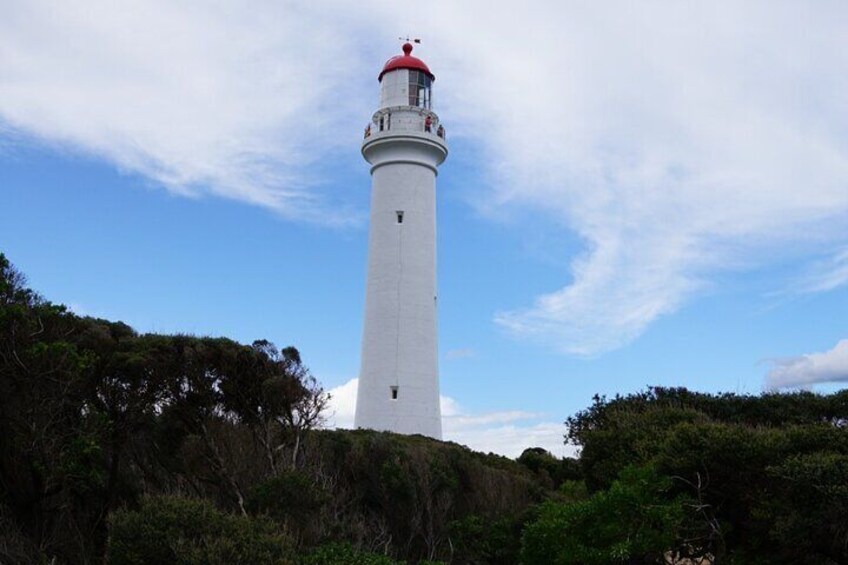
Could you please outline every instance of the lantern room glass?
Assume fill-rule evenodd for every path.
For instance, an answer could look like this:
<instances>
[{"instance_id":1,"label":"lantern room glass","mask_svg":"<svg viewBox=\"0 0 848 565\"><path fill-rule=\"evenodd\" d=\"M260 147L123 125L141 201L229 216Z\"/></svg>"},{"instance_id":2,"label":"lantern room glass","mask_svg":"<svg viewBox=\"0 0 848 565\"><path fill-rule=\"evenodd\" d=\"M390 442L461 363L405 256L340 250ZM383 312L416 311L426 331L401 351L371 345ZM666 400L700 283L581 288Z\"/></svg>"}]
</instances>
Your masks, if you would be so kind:
<instances>
[{"instance_id":1,"label":"lantern room glass","mask_svg":"<svg viewBox=\"0 0 848 565\"><path fill-rule=\"evenodd\" d=\"M426 73L415 70L409 70L409 105L423 108L430 109L431 105L431 78Z\"/></svg>"}]
</instances>

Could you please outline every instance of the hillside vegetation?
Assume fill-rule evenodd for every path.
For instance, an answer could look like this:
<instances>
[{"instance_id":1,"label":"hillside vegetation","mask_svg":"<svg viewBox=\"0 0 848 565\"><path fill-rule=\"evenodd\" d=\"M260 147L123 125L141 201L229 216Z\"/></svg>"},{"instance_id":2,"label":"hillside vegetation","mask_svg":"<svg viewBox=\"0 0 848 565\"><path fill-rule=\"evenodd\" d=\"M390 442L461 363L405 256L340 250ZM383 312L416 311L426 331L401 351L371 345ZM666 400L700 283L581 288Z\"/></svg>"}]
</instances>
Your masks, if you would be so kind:
<instances>
[{"instance_id":1,"label":"hillside vegetation","mask_svg":"<svg viewBox=\"0 0 848 565\"><path fill-rule=\"evenodd\" d=\"M320 429L327 396L293 347L279 349L264 339L245 346L230 339L138 333L123 323L78 316L29 289L23 276L0 255L0 563L200 563L387 564L402 562L573 564L716 562L721 563L847 563L848 555L848 391L826 396L803 393L758 396L714 395L659 388L615 399L596 398L593 405L568 419L562 430L581 450L580 459L558 459L541 449L528 449L517 461L418 436Z\"/></svg>"}]
</instances>

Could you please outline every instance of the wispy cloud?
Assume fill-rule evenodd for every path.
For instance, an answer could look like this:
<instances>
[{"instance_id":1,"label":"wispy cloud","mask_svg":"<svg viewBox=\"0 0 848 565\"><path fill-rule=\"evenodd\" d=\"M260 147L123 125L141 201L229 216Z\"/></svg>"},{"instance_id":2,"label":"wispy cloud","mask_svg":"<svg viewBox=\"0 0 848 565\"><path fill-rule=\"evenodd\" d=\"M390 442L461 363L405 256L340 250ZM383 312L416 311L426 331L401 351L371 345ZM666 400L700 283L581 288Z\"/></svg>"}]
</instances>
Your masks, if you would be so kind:
<instances>
[{"instance_id":1,"label":"wispy cloud","mask_svg":"<svg viewBox=\"0 0 848 565\"><path fill-rule=\"evenodd\" d=\"M246 10L242 4L182 5L169 2L113 3L94 0L81 7L63 2L6 2L0 22L0 122L18 132L57 146L107 159L126 171L141 174L185 196L218 195L268 207L285 215L309 219L319 214L323 221L344 221L330 214L314 187L323 180L313 164L334 157L342 147L357 146L358 125L370 109L360 81L351 80L359 67L357 50L351 47L344 21L318 9L303 9L294 3L261 3Z\"/></svg>"},{"instance_id":2,"label":"wispy cloud","mask_svg":"<svg viewBox=\"0 0 848 565\"><path fill-rule=\"evenodd\" d=\"M848 284L848 248L845 248L825 260L816 262L798 282L790 287L791 292L805 294L831 291Z\"/></svg>"},{"instance_id":3,"label":"wispy cloud","mask_svg":"<svg viewBox=\"0 0 848 565\"><path fill-rule=\"evenodd\" d=\"M483 67L468 84L484 83L488 60L510 79L496 82L483 102L494 119L484 137L499 164L498 203L537 207L558 217L586 243L585 252L573 260L571 280L525 307L498 314L495 320L517 336L530 336L568 353L591 356L619 347L640 335L653 321L680 308L725 270L753 270L780 259L789 242L798 255L816 253L823 242L845 242L848 213L848 110L836 93L848 87L846 76L835 77L832 68L848 68L846 36L835 22L848 15L845 4L829 3L815 7L749 1L743 4L668 4L578 7L569 3L532 27L533 40L512 32L521 27L508 20L488 22L487 29L506 38L496 44L486 42L470 57Z\"/></svg>"},{"instance_id":4,"label":"wispy cloud","mask_svg":"<svg viewBox=\"0 0 848 565\"><path fill-rule=\"evenodd\" d=\"M445 354L446 359L450 360L470 358L476 356L476 351L471 348L458 348L454 349L448 350Z\"/></svg>"},{"instance_id":5,"label":"wispy cloud","mask_svg":"<svg viewBox=\"0 0 848 565\"><path fill-rule=\"evenodd\" d=\"M767 388L803 387L818 383L835 382L848 382L848 339L839 341L832 349L824 352L807 354L774 361L766 377Z\"/></svg>"},{"instance_id":6,"label":"wispy cloud","mask_svg":"<svg viewBox=\"0 0 848 565\"><path fill-rule=\"evenodd\" d=\"M527 447L542 447L558 456L574 455L575 449L564 444L565 427L562 423L546 421L544 415L520 411L505 411L476 414L469 413L450 397L441 396L441 407L443 418L443 436L445 440L456 442L485 453L491 452L514 458L519 456ZM357 391L358 379L351 380L330 390L331 398L328 422L328 427L353 428Z\"/></svg>"},{"instance_id":7,"label":"wispy cloud","mask_svg":"<svg viewBox=\"0 0 848 565\"><path fill-rule=\"evenodd\" d=\"M211 7L152 1L141 4L88 3L85 10L60 2L6 2L0 30L0 127L103 158L187 196L211 194L267 206L293 218L347 221L323 186L346 184L342 178L328 178L327 164L356 149L361 129L377 102L375 69L395 46L374 41L389 29L414 29L426 39L419 51L435 70L438 109L454 138L474 144L484 157L486 197L474 200L485 212L507 213L518 208L548 215L585 244L582 254L563 258L572 262L571 276L529 304L517 304L494 317L502 327L570 354L592 356L623 346L642 334L654 321L681 308L726 270L753 270L781 260L788 247L801 260L817 255L822 247L844 248L848 243L844 227L848 213L848 107L844 103L848 74L848 46L843 24L848 12L845 2L793 3L663 3L619 5L573 2L529 2L517 11L492 11L483 1L435 1L424 4L374 2L302 4L286 2L218 3ZM806 287L813 293L844 284L844 256L830 274Z\"/></svg>"}]
</instances>

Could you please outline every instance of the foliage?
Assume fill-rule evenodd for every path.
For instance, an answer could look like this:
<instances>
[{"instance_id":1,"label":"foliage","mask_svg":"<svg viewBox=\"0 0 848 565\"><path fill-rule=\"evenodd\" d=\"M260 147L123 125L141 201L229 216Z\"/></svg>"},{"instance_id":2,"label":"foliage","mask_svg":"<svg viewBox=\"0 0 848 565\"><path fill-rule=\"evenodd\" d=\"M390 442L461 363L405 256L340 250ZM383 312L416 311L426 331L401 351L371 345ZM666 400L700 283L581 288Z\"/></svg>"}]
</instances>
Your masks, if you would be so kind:
<instances>
[{"instance_id":1,"label":"foliage","mask_svg":"<svg viewBox=\"0 0 848 565\"><path fill-rule=\"evenodd\" d=\"M653 388L641 393L607 400L596 396L593 406L568 419L569 438L582 447L580 460L589 489L601 493L615 481L617 474L629 466L654 465L660 474L672 480L670 496L685 495L693 500L694 515L689 516L678 549L683 555L724 557L731 562L754 563L763 559L769 563L835 563L848 561L846 537L846 501L838 485L846 483L844 459L848 454L848 390L827 396L808 393L766 394L761 396L711 395L676 389Z\"/></svg>"},{"instance_id":2,"label":"foliage","mask_svg":"<svg viewBox=\"0 0 848 565\"><path fill-rule=\"evenodd\" d=\"M18 530L46 555L62 562L88 562L104 551L108 512L126 504L136 504L142 492L193 492L244 514L245 487L299 461L306 432L318 424L327 396L302 363L296 348L285 348L281 354L267 340L246 346L227 339L176 335L140 335L123 323L76 316L63 307L49 302L27 287L25 277L0 253L0 449L0 503ZM255 444L262 445L258 456L244 457Z\"/></svg>"},{"instance_id":3,"label":"foliage","mask_svg":"<svg viewBox=\"0 0 848 565\"><path fill-rule=\"evenodd\" d=\"M627 467L608 490L598 492L587 500L568 503L549 501L542 505L538 518L525 528L523 537L522 562L527 564L588 565L603 565L634 562L658 562L669 548L674 546L684 519L683 501L679 499L668 499L666 495L671 487L671 480L659 475L654 469Z\"/></svg>"},{"instance_id":4,"label":"foliage","mask_svg":"<svg viewBox=\"0 0 848 565\"><path fill-rule=\"evenodd\" d=\"M457 559L464 550L453 523L474 516L487 523L496 524L494 531L502 531L503 552L518 546L521 524L511 519L540 500L544 492L528 471L517 463L498 456L478 454L458 445L440 442L428 438L358 430L354 431L323 431L313 434L309 441L310 451L317 459L307 458L306 469L326 484L332 484L332 495L325 501L318 519L328 536L353 542L355 546L374 552L414 561L425 559Z\"/></svg>"},{"instance_id":5,"label":"foliage","mask_svg":"<svg viewBox=\"0 0 848 565\"><path fill-rule=\"evenodd\" d=\"M317 537L316 525L323 505L328 499L328 494L314 482L313 478L301 470L287 470L256 485L251 491L248 497L247 506L251 513L265 515L280 523L300 541L314 542Z\"/></svg>"},{"instance_id":6,"label":"foliage","mask_svg":"<svg viewBox=\"0 0 848 565\"><path fill-rule=\"evenodd\" d=\"M38 565L47 564L50 560L34 544L31 539L20 530L7 509L0 507L0 563L20 565Z\"/></svg>"},{"instance_id":7,"label":"foliage","mask_svg":"<svg viewBox=\"0 0 848 565\"><path fill-rule=\"evenodd\" d=\"M592 405L567 419L567 440L581 449L580 459L558 459L539 447L526 450L517 461L418 436L319 429L328 397L293 347L278 349L266 339L247 345L223 338L138 333L124 323L77 316L28 288L24 276L0 253L0 533L0 563L88 563L104 561L107 548L112 562L192 562L316 560L424 563L435 558L456 563L556 562L573 563L705 559L728 563L827 564L848 562L848 390L828 395L806 393L747 395L697 393L680 388L658 388L610 399L595 397ZM137 526L147 533L133 541L128 534Z\"/></svg>"},{"instance_id":8,"label":"foliage","mask_svg":"<svg viewBox=\"0 0 848 565\"><path fill-rule=\"evenodd\" d=\"M397 561L385 555L359 550L349 543L327 543L316 548L298 560L298 565L405 565L407 561ZM418 562L418 565L446 565L440 561L423 560Z\"/></svg>"},{"instance_id":9,"label":"foliage","mask_svg":"<svg viewBox=\"0 0 848 565\"><path fill-rule=\"evenodd\" d=\"M500 564L507 565L519 562L521 532L534 510L530 510L517 515L507 515L488 520L474 513L449 523L450 538L454 552L453 557L456 562L472 564Z\"/></svg>"},{"instance_id":10,"label":"foliage","mask_svg":"<svg viewBox=\"0 0 848 565\"><path fill-rule=\"evenodd\" d=\"M253 518L221 512L207 501L168 497L143 499L140 509L136 511L118 510L111 515L109 529L108 560L112 565L173 564L186 565L248 563L260 565L290 563L291 547L289 540L279 534L273 522L261 517Z\"/></svg>"},{"instance_id":11,"label":"foliage","mask_svg":"<svg viewBox=\"0 0 848 565\"><path fill-rule=\"evenodd\" d=\"M566 480L582 480L582 474L578 460L570 458L557 458L545 449L536 447L525 449L516 461L523 465L536 474L541 481L550 484L551 488L557 488Z\"/></svg>"},{"instance_id":12,"label":"foliage","mask_svg":"<svg viewBox=\"0 0 848 565\"><path fill-rule=\"evenodd\" d=\"M848 543L848 454L825 451L819 451L811 453L792 455L779 464L767 467L769 476L775 480L781 496L765 498L759 501L755 512L761 520L770 522L769 537L776 546L780 548L787 562L803 563L826 562L845 562Z\"/></svg>"},{"instance_id":13,"label":"foliage","mask_svg":"<svg viewBox=\"0 0 848 565\"><path fill-rule=\"evenodd\" d=\"M476 454L466 448L421 437L407 437L369 432L316 431L328 398L292 346L279 350L265 339L246 346L228 339L182 335L139 334L124 323L76 316L27 288L25 278L0 254L0 425L0 504L11 534L4 538L14 560L35 562L80 563L102 560L107 544L107 517L139 506L145 495L172 495L204 499L222 512L263 518L284 536L295 552L303 553L322 543L347 542L359 551L414 561L451 557L450 523L472 513L492 522L520 512L545 496L546 486L527 469L506 458ZM520 524L509 531L513 548L518 541Z\"/></svg>"},{"instance_id":14,"label":"foliage","mask_svg":"<svg viewBox=\"0 0 848 565\"><path fill-rule=\"evenodd\" d=\"M584 481L568 480L561 484L558 490L559 499L565 502L575 502L585 500L590 497Z\"/></svg>"},{"instance_id":15,"label":"foliage","mask_svg":"<svg viewBox=\"0 0 848 565\"><path fill-rule=\"evenodd\" d=\"M349 543L330 543L319 547L300 560L300 564L305 565L402 565L403 562L398 562L384 555L360 551L355 548Z\"/></svg>"}]
</instances>

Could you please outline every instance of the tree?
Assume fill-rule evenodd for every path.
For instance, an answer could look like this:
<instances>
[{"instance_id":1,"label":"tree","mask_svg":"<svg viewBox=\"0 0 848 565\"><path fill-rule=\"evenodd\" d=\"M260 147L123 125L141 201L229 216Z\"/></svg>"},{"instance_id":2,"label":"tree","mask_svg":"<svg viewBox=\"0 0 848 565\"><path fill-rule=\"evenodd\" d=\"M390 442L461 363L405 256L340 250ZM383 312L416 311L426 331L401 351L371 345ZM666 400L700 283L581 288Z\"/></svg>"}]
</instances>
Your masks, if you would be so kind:
<instances>
[{"instance_id":1,"label":"tree","mask_svg":"<svg viewBox=\"0 0 848 565\"><path fill-rule=\"evenodd\" d=\"M25 286L25 278L0 253L0 428L4 431L0 436L0 506L6 506L15 517L19 528L34 539L36 544L50 553L72 555L87 551L91 544L98 545L98 536L92 534L91 527L102 517L103 497L102 447L99 440L105 422L84 410L84 400L91 357L72 341L80 320L61 306L53 305ZM72 504L73 496L82 497L82 503ZM62 536L52 536L58 529L67 532Z\"/></svg>"},{"instance_id":2,"label":"tree","mask_svg":"<svg viewBox=\"0 0 848 565\"><path fill-rule=\"evenodd\" d=\"M111 515L109 529L108 562L114 565L166 564L175 563L186 565L248 563L260 565L274 565L292 563L289 559L293 552L290 540L280 533L274 523L263 517L253 518L228 514L220 511L207 501L170 497L145 498L137 511L119 511Z\"/></svg>"},{"instance_id":3,"label":"tree","mask_svg":"<svg viewBox=\"0 0 848 565\"><path fill-rule=\"evenodd\" d=\"M305 367L296 348L287 346L281 352L271 343L265 340L253 342L252 349L268 361L268 366L260 380L248 388L239 382L225 388L235 399L233 403L238 405L242 420L250 425L263 448L272 473L280 472L280 455L285 449L289 450L289 469L296 468L305 434L323 424L323 415L330 397Z\"/></svg>"},{"instance_id":4,"label":"tree","mask_svg":"<svg viewBox=\"0 0 848 565\"><path fill-rule=\"evenodd\" d=\"M538 518L525 528L522 541L522 562L528 565L611 565L617 563L663 563L664 555L676 546L685 516L684 507L685 499L668 497L672 485L671 480L658 474L655 469L648 467L627 467L608 490L597 492L588 500L569 503L549 501L542 505Z\"/></svg>"},{"instance_id":5,"label":"tree","mask_svg":"<svg viewBox=\"0 0 848 565\"><path fill-rule=\"evenodd\" d=\"M558 488L564 481L583 479L578 460L570 458L557 458L543 448L526 448L519 457L517 461L539 476L541 480L549 481L552 488Z\"/></svg>"},{"instance_id":6,"label":"tree","mask_svg":"<svg viewBox=\"0 0 848 565\"><path fill-rule=\"evenodd\" d=\"M285 446L292 450L291 460L296 463L306 432L319 423L326 396L292 347L279 355L270 343L266 348L245 346L231 340L180 335L140 335L123 323L76 316L60 305L52 304L27 287L25 277L0 253L0 447L0 510L47 555L71 562L88 561L103 551L107 513L125 504L136 504L141 492L161 490L209 495L246 513L244 492L266 476L266 470L254 464L248 432L260 417L276 427L270 453L279 459Z\"/></svg>"},{"instance_id":7,"label":"tree","mask_svg":"<svg viewBox=\"0 0 848 565\"><path fill-rule=\"evenodd\" d=\"M593 406L568 420L570 438L582 445L581 462L590 490L605 490L626 466L654 466L660 474L672 481L672 494L689 497L694 513L681 537L687 540L679 549L694 556L709 555L748 562L793 563L817 563L840 562L845 532L831 522L844 516L844 500L837 496L816 496L809 486L820 472L821 484L838 484L842 458L848 455L848 434L845 427L847 413L844 392L827 396L798 393L782 395L767 394L759 397L694 393L681 389L655 388L643 393L608 400L596 397ZM816 510L805 509L804 501L816 501Z\"/></svg>"}]
</instances>

